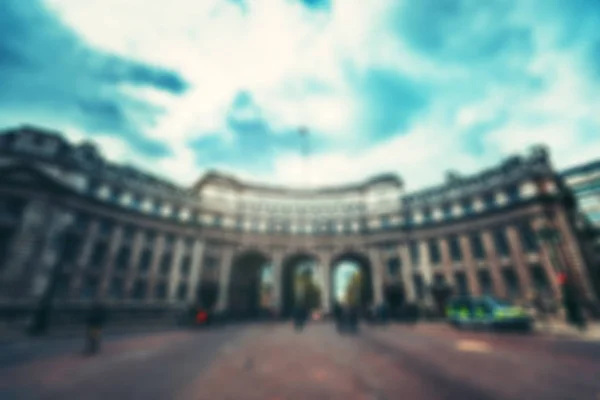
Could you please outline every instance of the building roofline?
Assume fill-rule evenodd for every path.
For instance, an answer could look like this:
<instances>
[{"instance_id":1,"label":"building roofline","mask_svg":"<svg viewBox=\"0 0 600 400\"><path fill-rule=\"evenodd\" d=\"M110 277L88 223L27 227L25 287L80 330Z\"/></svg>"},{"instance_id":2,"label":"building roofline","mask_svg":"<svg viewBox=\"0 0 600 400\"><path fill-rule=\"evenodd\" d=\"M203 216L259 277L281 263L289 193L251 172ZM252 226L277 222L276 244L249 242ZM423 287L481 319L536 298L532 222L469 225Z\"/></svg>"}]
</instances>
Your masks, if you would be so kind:
<instances>
[{"instance_id":1,"label":"building roofline","mask_svg":"<svg viewBox=\"0 0 600 400\"><path fill-rule=\"evenodd\" d=\"M379 183L390 183L399 188L403 187L403 183L400 177L393 173L379 174L358 182L340 185L330 186L322 186L310 188L297 188L273 184L273 185L243 180L231 174L222 171L211 169L204 174L192 187L192 190L196 190L211 182L218 181L224 182L241 191L254 191L266 193L281 194L288 194L292 193L300 195L319 194L330 194L360 190L364 190L370 186Z\"/></svg>"},{"instance_id":2,"label":"building roofline","mask_svg":"<svg viewBox=\"0 0 600 400\"><path fill-rule=\"evenodd\" d=\"M558 173L562 176L565 177L576 174L593 171L594 170L600 170L600 160L595 160L586 163L577 165L563 170Z\"/></svg>"}]
</instances>

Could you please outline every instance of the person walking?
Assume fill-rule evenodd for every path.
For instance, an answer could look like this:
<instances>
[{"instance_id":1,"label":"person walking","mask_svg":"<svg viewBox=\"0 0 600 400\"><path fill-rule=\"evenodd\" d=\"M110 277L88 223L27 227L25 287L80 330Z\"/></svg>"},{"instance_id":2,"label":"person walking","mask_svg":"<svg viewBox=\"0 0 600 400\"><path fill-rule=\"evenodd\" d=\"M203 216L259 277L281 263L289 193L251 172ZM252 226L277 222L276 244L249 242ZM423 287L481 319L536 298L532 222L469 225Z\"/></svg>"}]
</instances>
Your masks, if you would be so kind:
<instances>
[{"instance_id":1,"label":"person walking","mask_svg":"<svg viewBox=\"0 0 600 400\"><path fill-rule=\"evenodd\" d=\"M94 355L100 351L102 330L107 318L107 309L99 300L95 301L90 310L88 316L86 323L87 327L86 334L86 346L85 353L89 355Z\"/></svg>"}]
</instances>

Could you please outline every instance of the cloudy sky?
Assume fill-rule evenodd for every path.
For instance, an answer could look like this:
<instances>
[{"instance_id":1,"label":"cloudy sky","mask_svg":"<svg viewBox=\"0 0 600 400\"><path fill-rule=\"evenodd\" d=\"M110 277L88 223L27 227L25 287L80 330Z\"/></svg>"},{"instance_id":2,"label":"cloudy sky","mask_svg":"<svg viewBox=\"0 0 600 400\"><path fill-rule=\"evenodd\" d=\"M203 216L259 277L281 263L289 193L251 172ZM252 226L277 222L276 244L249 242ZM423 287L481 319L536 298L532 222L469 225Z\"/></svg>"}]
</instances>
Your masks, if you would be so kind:
<instances>
[{"instance_id":1,"label":"cloudy sky","mask_svg":"<svg viewBox=\"0 0 600 400\"><path fill-rule=\"evenodd\" d=\"M205 0L0 0L0 127L29 123L63 131L72 140L94 139L109 158L141 167L184 184L192 183L205 169L218 168L247 178L275 183L325 184L355 181L376 173L391 171L401 174L410 190L441 181L447 168L469 173L498 162L503 156L542 141L550 147L557 168L600 157L600 3L596 0ZM307 173L303 174L298 128L302 124L309 128L311 155Z\"/></svg>"}]
</instances>

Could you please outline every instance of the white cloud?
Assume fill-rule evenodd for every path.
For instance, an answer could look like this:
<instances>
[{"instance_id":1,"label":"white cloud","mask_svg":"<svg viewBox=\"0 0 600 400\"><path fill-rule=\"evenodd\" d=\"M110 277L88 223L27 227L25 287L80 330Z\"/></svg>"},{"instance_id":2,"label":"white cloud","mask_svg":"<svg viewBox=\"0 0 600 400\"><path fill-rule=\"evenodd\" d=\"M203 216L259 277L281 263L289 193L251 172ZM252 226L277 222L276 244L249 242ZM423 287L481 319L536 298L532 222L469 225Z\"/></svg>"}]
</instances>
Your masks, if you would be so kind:
<instances>
[{"instance_id":1,"label":"white cloud","mask_svg":"<svg viewBox=\"0 0 600 400\"><path fill-rule=\"evenodd\" d=\"M338 0L333 3L334 14L310 13L297 2L274 0L249 1L250 13L245 16L233 2L218 0L189 1L171 0L168 8L162 3L142 0L83 2L79 0L48 0L64 20L93 44L106 50L176 69L192 85L191 89L180 98L129 88L123 89L166 107L168 111L156 127L146 133L169 144L175 155L152 164L175 180L185 183L195 180L199 171L193 151L186 146L189 139L216 134L234 146L234 134L227 128L225 121L231 102L240 90L248 90L260 108L260 113L277 132L306 124L313 133L341 146L327 153L317 152L310 162L308 175L313 185L358 181L378 172L395 171L404 177L409 189L440 183L445 169L473 172L498 161L501 156L515 151L522 152L530 144L542 142L549 144L557 166L564 166L596 157L600 152L600 92L581 72L581 48L555 50L558 31L550 22L533 26L532 11L523 8L511 16L513 22L532 27L535 51L530 60L506 54L502 66L517 73L513 80L505 78L503 69L487 65L448 65L418 53L391 33L391 11L399 6L397 0ZM367 143L359 149L340 145L370 136L360 124L360 95L343 71L345 63L351 63L361 72L375 67L397 71L409 79L425 83L434 88L432 104L406 130L375 144ZM258 177L247 170L237 170L239 176L281 183L302 184L308 178L303 175L303 161L295 154L281 153L273 160L273 173ZM481 139L482 151L475 155L464 148L467 129L493 120L503 114L509 122ZM116 142L103 139L100 146L121 157L126 157L129 151ZM526 75L540 78L547 86L540 94L526 87ZM307 91L307 82L321 82L327 87L321 92ZM582 122L599 130L596 139L582 128ZM240 117L247 119L257 116L258 110L247 110Z\"/></svg>"}]
</instances>

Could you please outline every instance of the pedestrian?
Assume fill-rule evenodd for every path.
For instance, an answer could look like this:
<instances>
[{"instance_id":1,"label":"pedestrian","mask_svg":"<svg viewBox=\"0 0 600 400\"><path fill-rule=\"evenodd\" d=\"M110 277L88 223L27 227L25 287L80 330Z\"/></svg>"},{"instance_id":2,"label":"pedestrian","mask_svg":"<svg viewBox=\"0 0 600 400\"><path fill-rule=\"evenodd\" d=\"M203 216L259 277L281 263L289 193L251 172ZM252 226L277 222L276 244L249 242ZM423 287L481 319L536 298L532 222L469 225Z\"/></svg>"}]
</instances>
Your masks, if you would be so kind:
<instances>
[{"instance_id":1,"label":"pedestrian","mask_svg":"<svg viewBox=\"0 0 600 400\"><path fill-rule=\"evenodd\" d=\"M572 283L567 281L567 282L563 284L563 299L568 323L575 326L582 331L586 329L586 323L578 297L574 287Z\"/></svg>"},{"instance_id":2,"label":"pedestrian","mask_svg":"<svg viewBox=\"0 0 600 400\"><path fill-rule=\"evenodd\" d=\"M91 309L90 309L86 323L87 327L86 332L86 347L85 352L90 355L97 354L100 350L102 330L107 318L107 312L106 307L97 299L92 305Z\"/></svg>"}]
</instances>

